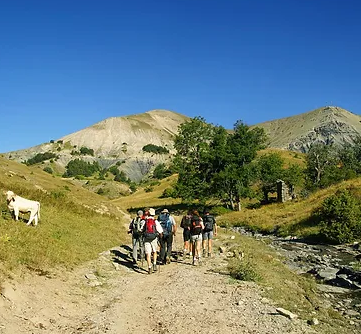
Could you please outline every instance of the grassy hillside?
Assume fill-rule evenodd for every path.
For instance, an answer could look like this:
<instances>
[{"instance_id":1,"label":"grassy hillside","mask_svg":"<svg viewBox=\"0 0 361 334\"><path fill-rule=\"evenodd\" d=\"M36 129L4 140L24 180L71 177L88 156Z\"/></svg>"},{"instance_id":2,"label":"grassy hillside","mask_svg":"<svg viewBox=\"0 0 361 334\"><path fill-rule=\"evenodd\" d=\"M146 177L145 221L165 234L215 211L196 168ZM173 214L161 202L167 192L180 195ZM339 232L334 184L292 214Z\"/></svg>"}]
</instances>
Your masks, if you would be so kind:
<instances>
[{"instance_id":1,"label":"grassy hillside","mask_svg":"<svg viewBox=\"0 0 361 334\"><path fill-rule=\"evenodd\" d=\"M312 224L309 218L314 209L319 207L324 200L334 194L339 190L350 187L356 189L361 189L361 178L349 180L311 194L305 199L281 203L274 203L263 206L257 209L245 209L240 212L231 212L224 215L218 219L219 223L225 226L248 226L253 229L265 232L271 232L276 230L282 235L287 235L310 236L315 234L319 231L319 227Z\"/></svg>"},{"instance_id":2,"label":"grassy hillside","mask_svg":"<svg viewBox=\"0 0 361 334\"><path fill-rule=\"evenodd\" d=\"M117 207L104 201L102 197L84 189L70 180L64 180L52 176L37 167L30 167L0 158L0 183L1 195L3 199L0 203L1 212L0 221L0 277L11 271L26 267L36 270L46 270L58 266L71 267L95 257L100 252L120 243L124 235L124 226L123 215ZM41 219L37 227L25 226L29 215L24 215L24 220L14 221L8 212L3 191L11 190L23 197L40 201L41 205Z\"/></svg>"}]
</instances>

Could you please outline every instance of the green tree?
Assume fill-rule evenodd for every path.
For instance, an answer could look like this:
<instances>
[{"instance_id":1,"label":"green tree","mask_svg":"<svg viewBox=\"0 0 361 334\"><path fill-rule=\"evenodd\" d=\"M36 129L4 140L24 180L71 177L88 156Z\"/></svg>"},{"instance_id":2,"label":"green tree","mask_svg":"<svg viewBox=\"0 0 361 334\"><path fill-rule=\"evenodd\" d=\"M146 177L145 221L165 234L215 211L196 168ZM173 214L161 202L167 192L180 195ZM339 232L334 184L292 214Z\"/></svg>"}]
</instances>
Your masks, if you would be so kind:
<instances>
[{"instance_id":1,"label":"green tree","mask_svg":"<svg viewBox=\"0 0 361 334\"><path fill-rule=\"evenodd\" d=\"M252 162L256 157L257 151L265 148L267 138L263 129L256 127L252 129L241 121L237 121L234 126L234 132L225 136L225 130L219 128L216 132L217 135L212 144L212 151L211 156L219 161L213 161L213 167L216 165L213 185L213 189L218 189L218 192L222 192L227 195L229 201L233 209L241 210L241 198L250 196L252 192L250 186L256 179L256 174Z\"/></svg>"},{"instance_id":2,"label":"green tree","mask_svg":"<svg viewBox=\"0 0 361 334\"><path fill-rule=\"evenodd\" d=\"M233 208L240 209L241 198L250 195L250 184L255 180L251 162L256 156L257 150L264 148L266 140L264 130L257 128L251 129L241 121L236 122L233 133L229 134L223 127L217 127L206 123L202 117L196 117L181 125L178 134L175 139L175 147L177 151L174 161L174 165L179 176L175 188L177 194L184 200L191 201L195 199L202 201L212 197L222 198L227 197Z\"/></svg>"},{"instance_id":3,"label":"green tree","mask_svg":"<svg viewBox=\"0 0 361 334\"><path fill-rule=\"evenodd\" d=\"M261 185L263 196L265 201L268 202L268 193L277 191L277 180L283 179L284 173L283 164L284 166L284 160L279 153L268 153L270 154L263 155L258 159L257 163L258 175Z\"/></svg>"},{"instance_id":4,"label":"green tree","mask_svg":"<svg viewBox=\"0 0 361 334\"><path fill-rule=\"evenodd\" d=\"M306 156L306 170L305 170L307 181L307 185L308 189L321 188L329 187L328 186L341 180L342 176L340 172L340 160L338 152L337 147L330 145L325 145L321 143L316 143L311 146L309 151Z\"/></svg>"},{"instance_id":5,"label":"green tree","mask_svg":"<svg viewBox=\"0 0 361 334\"><path fill-rule=\"evenodd\" d=\"M178 172L178 180L175 186L176 193L185 201L189 202L198 199L202 201L209 197L209 193L210 185L207 181L207 174L203 167L207 165L207 161L209 154L209 144L212 137L213 130L213 126L206 123L205 119L201 117L195 117L179 126L179 130L174 141L174 145L177 152L173 161L176 172Z\"/></svg>"}]
</instances>

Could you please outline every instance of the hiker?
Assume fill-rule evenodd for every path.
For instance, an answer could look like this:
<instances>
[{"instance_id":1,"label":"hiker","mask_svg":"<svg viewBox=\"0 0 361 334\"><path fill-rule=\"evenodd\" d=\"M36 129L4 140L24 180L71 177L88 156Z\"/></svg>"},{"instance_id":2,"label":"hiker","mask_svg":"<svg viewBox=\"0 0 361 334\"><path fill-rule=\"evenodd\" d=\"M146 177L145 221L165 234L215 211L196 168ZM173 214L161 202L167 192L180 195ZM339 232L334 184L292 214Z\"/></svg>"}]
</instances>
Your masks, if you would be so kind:
<instances>
[{"instance_id":1,"label":"hiker","mask_svg":"<svg viewBox=\"0 0 361 334\"><path fill-rule=\"evenodd\" d=\"M216 221L214 216L209 213L209 209L204 212L203 220L204 228L202 236L202 242L203 256L208 255L208 257L212 257L212 242L213 236L217 236L217 226Z\"/></svg>"},{"instance_id":2,"label":"hiker","mask_svg":"<svg viewBox=\"0 0 361 334\"><path fill-rule=\"evenodd\" d=\"M200 263L201 261L201 254L202 232L204 228L204 227L202 219L199 214L197 210L193 210L192 212L191 225L190 231L191 237L190 242L191 240L191 248L193 257L192 264L195 265Z\"/></svg>"},{"instance_id":3,"label":"hiker","mask_svg":"<svg viewBox=\"0 0 361 334\"><path fill-rule=\"evenodd\" d=\"M144 257L143 233L143 229L145 221L143 215L143 211L139 210L136 217L132 220L129 226L128 233L128 234L132 233L132 243L133 251L132 255L134 264L137 264L138 258L138 248L140 252L140 258L143 259Z\"/></svg>"},{"instance_id":4,"label":"hiker","mask_svg":"<svg viewBox=\"0 0 361 334\"><path fill-rule=\"evenodd\" d=\"M153 268L153 272L157 271L157 267L156 265L157 261L157 257L158 235L161 239L163 230L159 222L154 218L155 214L155 208L151 208L146 211L145 218L145 222L143 230L144 242L144 246L148 267L148 274L151 274ZM151 260L151 256L153 252L153 265Z\"/></svg>"},{"instance_id":5,"label":"hiker","mask_svg":"<svg viewBox=\"0 0 361 334\"><path fill-rule=\"evenodd\" d=\"M175 220L173 216L169 213L168 209L164 208L158 216L158 220L163 229L163 233L161 238L159 238L160 246L160 258L161 264L169 264L171 259L172 246L173 242L173 238L176 234L176 230L177 228Z\"/></svg>"},{"instance_id":6,"label":"hiker","mask_svg":"<svg viewBox=\"0 0 361 334\"><path fill-rule=\"evenodd\" d=\"M181 222L181 228L183 228L183 237L184 245L183 256L190 255L188 256L192 256L192 252L190 244L190 239L191 235L190 231L191 227L191 220L192 214L190 210L189 210L186 215L183 216Z\"/></svg>"}]
</instances>

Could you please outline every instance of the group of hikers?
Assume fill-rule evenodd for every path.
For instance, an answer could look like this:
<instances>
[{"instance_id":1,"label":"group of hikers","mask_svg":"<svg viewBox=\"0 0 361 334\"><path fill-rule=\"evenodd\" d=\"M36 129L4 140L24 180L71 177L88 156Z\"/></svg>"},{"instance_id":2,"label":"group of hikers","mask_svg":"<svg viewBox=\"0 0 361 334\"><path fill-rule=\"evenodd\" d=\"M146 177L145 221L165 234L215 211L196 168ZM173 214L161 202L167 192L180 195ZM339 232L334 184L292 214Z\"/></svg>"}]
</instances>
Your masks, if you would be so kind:
<instances>
[{"instance_id":1,"label":"group of hikers","mask_svg":"<svg viewBox=\"0 0 361 334\"><path fill-rule=\"evenodd\" d=\"M136 217L130 222L128 231L132 236L132 251L133 263L137 265L139 258L143 260L145 255L148 267L148 274L157 271L157 263L162 265L169 264L171 260L173 242L177 231L177 225L174 217L170 213L168 209L164 208L156 218L155 208L151 208L144 210L139 210ZM183 256L192 258L192 264L196 265L200 263L202 256L212 257L212 237L217 235L217 225L214 216L209 213L209 209L205 211L202 217L197 210L190 210L182 218L180 226L183 230L183 239L184 243Z\"/></svg>"}]
</instances>

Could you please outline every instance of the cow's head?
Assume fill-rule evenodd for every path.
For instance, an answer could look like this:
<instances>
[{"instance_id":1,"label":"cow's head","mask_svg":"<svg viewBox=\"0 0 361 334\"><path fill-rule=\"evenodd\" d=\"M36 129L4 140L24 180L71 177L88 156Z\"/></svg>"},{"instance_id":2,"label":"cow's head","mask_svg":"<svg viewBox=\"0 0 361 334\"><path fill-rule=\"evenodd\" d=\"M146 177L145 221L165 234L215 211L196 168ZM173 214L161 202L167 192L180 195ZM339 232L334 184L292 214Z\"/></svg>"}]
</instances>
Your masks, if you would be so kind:
<instances>
[{"instance_id":1,"label":"cow's head","mask_svg":"<svg viewBox=\"0 0 361 334\"><path fill-rule=\"evenodd\" d=\"M15 200L15 196L16 196L14 192L12 191L7 191L6 193L5 191L6 198L8 203L10 203L10 202Z\"/></svg>"}]
</instances>

